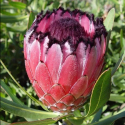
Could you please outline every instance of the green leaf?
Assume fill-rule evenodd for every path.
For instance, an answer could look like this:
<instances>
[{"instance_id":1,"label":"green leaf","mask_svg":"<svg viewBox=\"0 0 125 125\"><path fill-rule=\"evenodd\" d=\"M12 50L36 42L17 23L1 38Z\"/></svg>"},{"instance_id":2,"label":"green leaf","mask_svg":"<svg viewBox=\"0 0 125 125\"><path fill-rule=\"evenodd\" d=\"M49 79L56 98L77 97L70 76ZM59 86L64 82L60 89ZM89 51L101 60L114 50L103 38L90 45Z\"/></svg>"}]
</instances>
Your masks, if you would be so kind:
<instances>
[{"instance_id":1,"label":"green leaf","mask_svg":"<svg viewBox=\"0 0 125 125\"><path fill-rule=\"evenodd\" d=\"M108 31L107 42L106 52L107 52L109 40L110 40L111 32L111 31L113 27L114 20L115 16L115 9L113 7L109 12L104 22L104 25L107 31Z\"/></svg>"},{"instance_id":2,"label":"green leaf","mask_svg":"<svg viewBox=\"0 0 125 125\"><path fill-rule=\"evenodd\" d=\"M81 112L78 110L76 110L73 112L74 116L78 117L82 117Z\"/></svg>"},{"instance_id":3,"label":"green leaf","mask_svg":"<svg viewBox=\"0 0 125 125\"><path fill-rule=\"evenodd\" d=\"M93 123L99 121L100 117L101 117L102 109L102 107L95 115L91 123Z\"/></svg>"},{"instance_id":4,"label":"green leaf","mask_svg":"<svg viewBox=\"0 0 125 125\"><path fill-rule=\"evenodd\" d=\"M11 27L7 26L8 31L17 32L24 32L25 31L27 27L25 25L23 26L19 26L18 25Z\"/></svg>"},{"instance_id":5,"label":"green leaf","mask_svg":"<svg viewBox=\"0 0 125 125\"><path fill-rule=\"evenodd\" d=\"M18 122L10 124L11 125L51 125L60 119L61 119L65 117L65 115L61 117L58 117L51 119L50 118L42 120L29 122Z\"/></svg>"},{"instance_id":6,"label":"green leaf","mask_svg":"<svg viewBox=\"0 0 125 125\"><path fill-rule=\"evenodd\" d=\"M1 4L0 8L1 6L1 10L13 9L15 8L7 4Z\"/></svg>"},{"instance_id":7,"label":"green leaf","mask_svg":"<svg viewBox=\"0 0 125 125\"><path fill-rule=\"evenodd\" d=\"M9 4L10 5L18 9L25 9L26 8L26 4L19 2L14 2L10 1Z\"/></svg>"},{"instance_id":8,"label":"green leaf","mask_svg":"<svg viewBox=\"0 0 125 125\"><path fill-rule=\"evenodd\" d=\"M113 7L109 12L104 22L105 27L108 32L112 30L113 25L115 16L115 9Z\"/></svg>"},{"instance_id":9,"label":"green leaf","mask_svg":"<svg viewBox=\"0 0 125 125\"><path fill-rule=\"evenodd\" d=\"M0 120L1 125L11 125L11 123L8 123L4 121Z\"/></svg>"},{"instance_id":10,"label":"green leaf","mask_svg":"<svg viewBox=\"0 0 125 125\"><path fill-rule=\"evenodd\" d=\"M24 105L23 104L16 96L14 96L10 88L1 80L0 82L1 84L0 83L1 86L11 98L14 102Z\"/></svg>"},{"instance_id":11,"label":"green leaf","mask_svg":"<svg viewBox=\"0 0 125 125\"><path fill-rule=\"evenodd\" d=\"M52 119L46 119L44 120L37 121L27 122L19 122L11 124L9 125L50 125L56 122L57 121L55 121Z\"/></svg>"},{"instance_id":12,"label":"green leaf","mask_svg":"<svg viewBox=\"0 0 125 125\"><path fill-rule=\"evenodd\" d=\"M4 10L1 10L1 13L4 15L12 16L16 16L20 14L18 13L11 13Z\"/></svg>"},{"instance_id":13,"label":"green leaf","mask_svg":"<svg viewBox=\"0 0 125 125\"><path fill-rule=\"evenodd\" d=\"M3 23L14 23L20 21L21 21L28 18L27 14L26 16L19 15L17 16L12 16L0 15L1 21Z\"/></svg>"},{"instance_id":14,"label":"green leaf","mask_svg":"<svg viewBox=\"0 0 125 125\"><path fill-rule=\"evenodd\" d=\"M115 75L114 74L118 68L121 64L123 60L125 57L125 51L121 56L113 69L111 73L111 75Z\"/></svg>"},{"instance_id":15,"label":"green leaf","mask_svg":"<svg viewBox=\"0 0 125 125\"><path fill-rule=\"evenodd\" d=\"M6 111L16 115L19 116L26 118L30 118L34 120L49 118L53 118L59 116L59 113L49 112L42 111L33 109L26 106L15 103L10 101L3 98L1 98L1 109L5 110Z\"/></svg>"},{"instance_id":16,"label":"green leaf","mask_svg":"<svg viewBox=\"0 0 125 125\"><path fill-rule=\"evenodd\" d=\"M75 117L73 118L69 118L68 120L74 125L81 125L82 124L84 119L86 119L84 117L80 118L81 117Z\"/></svg>"},{"instance_id":17,"label":"green leaf","mask_svg":"<svg viewBox=\"0 0 125 125\"><path fill-rule=\"evenodd\" d=\"M90 102L89 110L86 116L84 117L87 117L93 114L101 108L108 100L110 96L111 84L111 70L109 69L105 71L100 75L100 76L95 84L91 95Z\"/></svg>"},{"instance_id":18,"label":"green leaf","mask_svg":"<svg viewBox=\"0 0 125 125\"><path fill-rule=\"evenodd\" d=\"M111 101L120 102L124 103L122 102L125 101L125 97L117 94L111 94L110 97L109 101L110 100Z\"/></svg>"},{"instance_id":19,"label":"green leaf","mask_svg":"<svg viewBox=\"0 0 125 125\"><path fill-rule=\"evenodd\" d=\"M89 109L89 103L85 104L84 108L85 106L85 112L84 110L85 115L88 113Z\"/></svg>"},{"instance_id":20,"label":"green leaf","mask_svg":"<svg viewBox=\"0 0 125 125\"><path fill-rule=\"evenodd\" d=\"M41 106L43 106L41 107L47 111L49 110L42 104L43 103L39 101L32 96L26 91L25 90L16 80L11 74L7 68L4 64L0 58L0 61L2 65L5 69L9 75L13 80L21 89L23 92L27 94L30 98Z\"/></svg>"},{"instance_id":21,"label":"green leaf","mask_svg":"<svg viewBox=\"0 0 125 125\"><path fill-rule=\"evenodd\" d=\"M24 35L22 34L20 34L19 40L22 41L24 40Z\"/></svg>"},{"instance_id":22,"label":"green leaf","mask_svg":"<svg viewBox=\"0 0 125 125\"><path fill-rule=\"evenodd\" d=\"M31 11L29 17L28 24L28 28L26 29L29 29L33 23L33 22L35 18L35 14Z\"/></svg>"},{"instance_id":23,"label":"green leaf","mask_svg":"<svg viewBox=\"0 0 125 125\"><path fill-rule=\"evenodd\" d=\"M124 53L125 51L125 38L123 36L123 30L121 28L120 35L120 43L121 49L121 53Z\"/></svg>"},{"instance_id":24,"label":"green leaf","mask_svg":"<svg viewBox=\"0 0 125 125\"><path fill-rule=\"evenodd\" d=\"M106 119L100 121L92 124L87 124L90 125L110 125L116 121L116 120L120 118L125 117L125 111L122 112L116 115L110 117ZM82 123L82 125L83 125L83 124Z\"/></svg>"}]
</instances>

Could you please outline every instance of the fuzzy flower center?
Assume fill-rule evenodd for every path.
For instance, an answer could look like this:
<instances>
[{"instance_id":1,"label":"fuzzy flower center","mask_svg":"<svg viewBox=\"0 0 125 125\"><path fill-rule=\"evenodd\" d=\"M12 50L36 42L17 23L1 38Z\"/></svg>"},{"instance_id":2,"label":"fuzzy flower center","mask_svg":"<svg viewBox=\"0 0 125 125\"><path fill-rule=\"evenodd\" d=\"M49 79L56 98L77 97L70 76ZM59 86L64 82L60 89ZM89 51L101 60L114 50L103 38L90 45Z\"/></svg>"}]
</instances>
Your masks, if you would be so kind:
<instances>
[{"instance_id":1,"label":"fuzzy flower center","mask_svg":"<svg viewBox=\"0 0 125 125\"><path fill-rule=\"evenodd\" d=\"M83 27L79 24L80 23L75 20L76 19L69 18L62 18L58 20L53 22L50 26L49 29L50 36L54 39L55 39L62 42L67 40L68 39L69 39L75 44L78 40L84 36L85 36L85 32Z\"/></svg>"}]
</instances>

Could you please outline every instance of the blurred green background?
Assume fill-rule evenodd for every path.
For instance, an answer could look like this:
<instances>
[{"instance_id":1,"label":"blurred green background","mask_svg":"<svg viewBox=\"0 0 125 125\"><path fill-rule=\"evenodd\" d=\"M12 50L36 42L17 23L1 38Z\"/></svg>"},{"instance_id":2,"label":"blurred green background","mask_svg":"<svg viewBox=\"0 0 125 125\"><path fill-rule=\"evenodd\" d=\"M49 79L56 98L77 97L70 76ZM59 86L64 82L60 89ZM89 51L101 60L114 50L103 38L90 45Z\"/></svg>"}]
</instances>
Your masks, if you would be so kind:
<instances>
[{"instance_id":1,"label":"blurred green background","mask_svg":"<svg viewBox=\"0 0 125 125\"><path fill-rule=\"evenodd\" d=\"M30 83L26 73L24 64L23 47L23 39L25 34L27 30L31 25L37 14L41 12L42 9L45 13L48 10L52 10L57 8L61 6L66 9L67 8L72 9L78 9L92 13L97 17L101 17L105 18L109 10L114 7L116 12L114 25L108 47L108 52L107 50L106 57L105 68L113 68L123 53L125 49L125 0L99 0L101 1L93 0L54 0L0 0L1 6L1 10L0 14L1 18L0 26L0 47L1 59L14 77L30 94L38 99ZM112 78L112 83L111 96L109 100L105 106L103 110L102 118L105 118L111 116L121 109L125 107L125 58L119 68ZM12 93L16 96L23 102L30 107L43 110L39 105L35 103L24 93L21 90L13 81L5 70L1 64L0 69L0 79L10 87ZM10 122L14 122L25 121L25 119L19 117L2 110L0 112L0 120ZM10 98L2 88L0 93L1 97L11 100ZM119 122L124 125L125 120L124 118Z\"/></svg>"}]
</instances>

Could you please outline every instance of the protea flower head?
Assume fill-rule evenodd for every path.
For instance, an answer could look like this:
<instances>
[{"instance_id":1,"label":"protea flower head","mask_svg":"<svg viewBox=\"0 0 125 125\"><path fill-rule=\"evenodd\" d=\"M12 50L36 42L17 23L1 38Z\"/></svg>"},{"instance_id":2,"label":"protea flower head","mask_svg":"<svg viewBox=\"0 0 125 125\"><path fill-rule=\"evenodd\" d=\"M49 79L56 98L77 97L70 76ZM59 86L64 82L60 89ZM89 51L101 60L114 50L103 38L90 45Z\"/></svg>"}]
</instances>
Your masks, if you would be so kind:
<instances>
[{"instance_id":1,"label":"protea flower head","mask_svg":"<svg viewBox=\"0 0 125 125\"><path fill-rule=\"evenodd\" d=\"M94 19L94 15L83 12L79 10L70 11L69 9L65 10L61 7L51 12L46 12L46 14L42 14L42 12L38 14L31 27L27 32L24 39L24 48L25 64L27 73L30 80L38 96L40 101L53 111L62 113L67 112L73 111L78 108L82 106L88 98L91 93L93 86L100 74L104 64L104 56L106 48L106 37L107 33L105 28L103 24L103 19L101 18Z\"/></svg>"}]
</instances>

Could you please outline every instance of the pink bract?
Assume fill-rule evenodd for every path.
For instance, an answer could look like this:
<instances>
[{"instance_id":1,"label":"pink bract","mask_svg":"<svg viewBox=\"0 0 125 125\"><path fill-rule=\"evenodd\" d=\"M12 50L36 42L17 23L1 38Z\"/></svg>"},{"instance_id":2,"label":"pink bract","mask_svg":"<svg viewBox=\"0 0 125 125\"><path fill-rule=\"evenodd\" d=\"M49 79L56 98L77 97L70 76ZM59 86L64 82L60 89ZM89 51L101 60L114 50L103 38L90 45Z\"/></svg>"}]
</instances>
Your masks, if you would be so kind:
<instances>
[{"instance_id":1,"label":"pink bract","mask_svg":"<svg viewBox=\"0 0 125 125\"><path fill-rule=\"evenodd\" d=\"M106 39L107 33L105 28L103 24L103 19L101 18L94 19L94 15L83 12L79 10L70 11L69 9L65 10L61 7L51 12L47 12L43 16L42 12L38 14L31 27L27 32L24 39L24 53L26 70L29 78L41 102L53 111L62 113L74 111L82 106L88 98L91 93L93 87L102 70L104 63L104 58L106 47Z\"/></svg>"}]
</instances>

